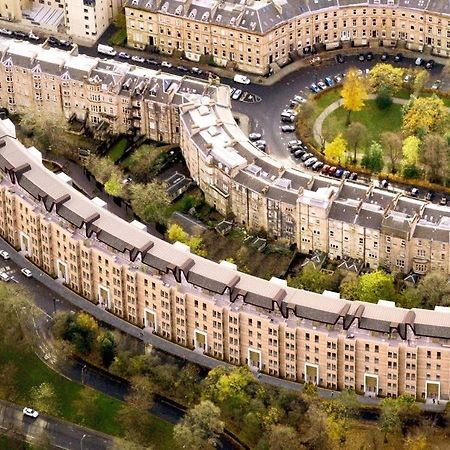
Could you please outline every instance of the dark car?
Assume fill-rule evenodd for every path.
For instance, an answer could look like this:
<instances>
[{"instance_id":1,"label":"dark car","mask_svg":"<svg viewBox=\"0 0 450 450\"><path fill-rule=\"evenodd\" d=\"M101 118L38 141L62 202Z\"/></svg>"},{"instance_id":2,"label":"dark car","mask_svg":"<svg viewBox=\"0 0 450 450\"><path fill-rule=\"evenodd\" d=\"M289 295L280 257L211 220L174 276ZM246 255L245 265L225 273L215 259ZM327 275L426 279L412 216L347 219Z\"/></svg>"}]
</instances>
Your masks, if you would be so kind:
<instances>
[{"instance_id":1,"label":"dark car","mask_svg":"<svg viewBox=\"0 0 450 450\"><path fill-rule=\"evenodd\" d=\"M373 59L373 53L371 52L369 52L365 54L365 57L367 61L372 61Z\"/></svg>"},{"instance_id":2,"label":"dark car","mask_svg":"<svg viewBox=\"0 0 450 450\"><path fill-rule=\"evenodd\" d=\"M399 62L403 60L403 55L402 53L398 53L394 58L395 63L396 62Z\"/></svg>"},{"instance_id":3,"label":"dark car","mask_svg":"<svg viewBox=\"0 0 450 450\"><path fill-rule=\"evenodd\" d=\"M352 172L349 179L353 181L356 181L358 178L358 174L356 172Z\"/></svg>"},{"instance_id":4,"label":"dark car","mask_svg":"<svg viewBox=\"0 0 450 450\"><path fill-rule=\"evenodd\" d=\"M13 34L16 37L21 39L25 39L27 36L26 34L20 31L14 31Z\"/></svg>"},{"instance_id":5,"label":"dark car","mask_svg":"<svg viewBox=\"0 0 450 450\"><path fill-rule=\"evenodd\" d=\"M294 152L294 157L296 158L300 158L306 153L305 150L299 149Z\"/></svg>"},{"instance_id":6,"label":"dark car","mask_svg":"<svg viewBox=\"0 0 450 450\"><path fill-rule=\"evenodd\" d=\"M204 72L200 69L196 67L193 67L190 69L191 73L192 73L196 75L202 75L203 73Z\"/></svg>"},{"instance_id":7,"label":"dark car","mask_svg":"<svg viewBox=\"0 0 450 450\"><path fill-rule=\"evenodd\" d=\"M381 61L383 61L384 62L388 60L389 55L387 53L383 53L381 56Z\"/></svg>"},{"instance_id":8,"label":"dark car","mask_svg":"<svg viewBox=\"0 0 450 450\"><path fill-rule=\"evenodd\" d=\"M159 61L149 58L145 60L146 63L150 65L157 66L161 65L160 64Z\"/></svg>"},{"instance_id":9,"label":"dark car","mask_svg":"<svg viewBox=\"0 0 450 450\"><path fill-rule=\"evenodd\" d=\"M336 60L337 62L342 64L343 63L345 62L345 57L341 54L337 54L336 56Z\"/></svg>"},{"instance_id":10,"label":"dark car","mask_svg":"<svg viewBox=\"0 0 450 450\"><path fill-rule=\"evenodd\" d=\"M189 72L189 69L187 67L180 65L178 67L177 65L177 70L181 71L182 72Z\"/></svg>"},{"instance_id":11,"label":"dark car","mask_svg":"<svg viewBox=\"0 0 450 450\"><path fill-rule=\"evenodd\" d=\"M59 39L55 38L57 37L51 36L48 38L48 42L53 45L59 45Z\"/></svg>"},{"instance_id":12,"label":"dark car","mask_svg":"<svg viewBox=\"0 0 450 450\"><path fill-rule=\"evenodd\" d=\"M320 161L318 161L314 163L312 167L312 170L317 171L321 170L324 166L324 163Z\"/></svg>"},{"instance_id":13,"label":"dark car","mask_svg":"<svg viewBox=\"0 0 450 450\"><path fill-rule=\"evenodd\" d=\"M384 179L380 181L379 186L382 188L387 189L389 185L389 182L385 179Z\"/></svg>"},{"instance_id":14,"label":"dark car","mask_svg":"<svg viewBox=\"0 0 450 450\"><path fill-rule=\"evenodd\" d=\"M442 197L441 198L439 204L443 206L446 206L448 201L448 199L444 196Z\"/></svg>"},{"instance_id":15,"label":"dark car","mask_svg":"<svg viewBox=\"0 0 450 450\"><path fill-rule=\"evenodd\" d=\"M431 60L428 61L425 65L426 69L430 70L433 69L434 65L435 65L435 61L431 59Z\"/></svg>"},{"instance_id":16,"label":"dark car","mask_svg":"<svg viewBox=\"0 0 450 450\"><path fill-rule=\"evenodd\" d=\"M365 61L365 54L361 53L358 55L358 60L362 62L363 61Z\"/></svg>"},{"instance_id":17,"label":"dark car","mask_svg":"<svg viewBox=\"0 0 450 450\"><path fill-rule=\"evenodd\" d=\"M410 195L413 197L418 197L419 195L419 189L415 187L413 187L410 192Z\"/></svg>"},{"instance_id":18,"label":"dark car","mask_svg":"<svg viewBox=\"0 0 450 450\"><path fill-rule=\"evenodd\" d=\"M337 169L334 174L335 177L337 178L341 178L344 172L344 170L342 169Z\"/></svg>"},{"instance_id":19,"label":"dark car","mask_svg":"<svg viewBox=\"0 0 450 450\"><path fill-rule=\"evenodd\" d=\"M343 175L342 175L344 179L349 179L351 174L351 172L347 170L346 169L343 173Z\"/></svg>"},{"instance_id":20,"label":"dark car","mask_svg":"<svg viewBox=\"0 0 450 450\"><path fill-rule=\"evenodd\" d=\"M428 192L427 193L425 199L428 201L432 201L434 197L435 193L434 195L434 192L430 191Z\"/></svg>"},{"instance_id":21,"label":"dark car","mask_svg":"<svg viewBox=\"0 0 450 450\"><path fill-rule=\"evenodd\" d=\"M302 161L304 162L313 156L312 153L307 152L307 153L304 154L301 158Z\"/></svg>"},{"instance_id":22,"label":"dark car","mask_svg":"<svg viewBox=\"0 0 450 450\"><path fill-rule=\"evenodd\" d=\"M291 153L294 153L298 151L298 150L302 150L305 152L305 150L303 150L303 149L301 145L295 144L297 145L294 145L290 147L289 148Z\"/></svg>"}]
</instances>

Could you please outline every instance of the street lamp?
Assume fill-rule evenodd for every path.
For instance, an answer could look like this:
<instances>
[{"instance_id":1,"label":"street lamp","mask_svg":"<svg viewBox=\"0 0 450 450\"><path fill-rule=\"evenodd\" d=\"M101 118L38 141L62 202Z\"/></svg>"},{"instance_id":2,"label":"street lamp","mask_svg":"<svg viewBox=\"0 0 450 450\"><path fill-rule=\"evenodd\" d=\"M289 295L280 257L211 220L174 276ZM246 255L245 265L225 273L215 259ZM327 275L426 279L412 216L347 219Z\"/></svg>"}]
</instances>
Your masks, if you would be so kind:
<instances>
[{"instance_id":1,"label":"street lamp","mask_svg":"<svg viewBox=\"0 0 450 450\"><path fill-rule=\"evenodd\" d=\"M81 369L81 381L84 386L85 380L85 372L87 368L87 367L85 364Z\"/></svg>"},{"instance_id":2,"label":"street lamp","mask_svg":"<svg viewBox=\"0 0 450 450\"><path fill-rule=\"evenodd\" d=\"M80 450L83 450L83 440L87 435L88 434L84 434L81 439L80 444Z\"/></svg>"}]
</instances>

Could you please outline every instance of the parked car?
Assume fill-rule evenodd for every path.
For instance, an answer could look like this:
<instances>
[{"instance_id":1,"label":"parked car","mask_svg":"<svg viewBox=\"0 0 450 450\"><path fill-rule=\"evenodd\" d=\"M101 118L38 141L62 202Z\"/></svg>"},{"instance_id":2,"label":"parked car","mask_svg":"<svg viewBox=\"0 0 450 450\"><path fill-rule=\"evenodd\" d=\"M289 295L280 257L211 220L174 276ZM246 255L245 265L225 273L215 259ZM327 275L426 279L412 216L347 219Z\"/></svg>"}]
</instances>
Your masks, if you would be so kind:
<instances>
[{"instance_id":1,"label":"parked car","mask_svg":"<svg viewBox=\"0 0 450 450\"><path fill-rule=\"evenodd\" d=\"M232 99L234 100L238 100L242 94L242 90L240 89L236 89L232 95L231 96Z\"/></svg>"},{"instance_id":2,"label":"parked car","mask_svg":"<svg viewBox=\"0 0 450 450\"><path fill-rule=\"evenodd\" d=\"M309 89L314 93L318 93L322 90L317 86L318 85L314 83L310 85Z\"/></svg>"},{"instance_id":3,"label":"parked car","mask_svg":"<svg viewBox=\"0 0 450 450\"><path fill-rule=\"evenodd\" d=\"M7 35L7 36L11 36L13 33L12 31L5 28L0 28L0 34Z\"/></svg>"},{"instance_id":4,"label":"parked car","mask_svg":"<svg viewBox=\"0 0 450 450\"><path fill-rule=\"evenodd\" d=\"M296 129L295 125L284 125L282 126L281 127L281 131L284 132L294 132Z\"/></svg>"},{"instance_id":5,"label":"parked car","mask_svg":"<svg viewBox=\"0 0 450 450\"><path fill-rule=\"evenodd\" d=\"M342 169L337 169L334 174L335 177L337 178L341 178L344 172L344 170Z\"/></svg>"},{"instance_id":6,"label":"parked car","mask_svg":"<svg viewBox=\"0 0 450 450\"><path fill-rule=\"evenodd\" d=\"M384 62L387 61L389 56L388 53L387 54L386 52L382 54L380 59Z\"/></svg>"},{"instance_id":7,"label":"parked car","mask_svg":"<svg viewBox=\"0 0 450 450\"><path fill-rule=\"evenodd\" d=\"M3 281L8 282L12 279L11 278L6 272L2 272L1 274L0 272L0 280Z\"/></svg>"},{"instance_id":8,"label":"parked car","mask_svg":"<svg viewBox=\"0 0 450 450\"><path fill-rule=\"evenodd\" d=\"M394 62L401 62L403 59L403 55L402 53L398 53L394 58Z\"/></svg>"},{"instance_id":9,"label":"parked car","mask_svg":"<svg viewBox=\"0 0 450 450\"><path fill-rule=\"evenodd\" d=\"M425 65L426 69L430 70L433 69L434 65L435 65L435 61L431 59L431 60L428 61Z\"/></svg>"},{"instance_id":10,"label":"parked car","mask_svg":"<svg viewBox=\"0 0 450 450\"><path fill-rule=\"evenodd\" d=\"M24 39L28 36L23 32L21 31L14 31L13 33L14 37L22 39Z\"/></svg>"},{"instance_id":11,"label":"parked car","mask_svg":"<svg viewBox=\"0 0 450 450\"><path fill-rule=\"evenodd\" d=\"M28 278L31 278L32 277L32 273L29 269L25 268L22 268L21 271L22 274Z\"/></svg>"},{"instance_id":12,"label":"parked car","mask_svg":"<svg viewBox=\"0 0 450 450\"><path fill-rule=\"evenodd\" d=\"M408 84L409 83L412 81L413 77L411 74L406 74L408 75L405 75L403 79L404 83Z\"/></svg>"},{"instance_id":13,"label":"parked car","mask_svg":"<svg viewBox=\"0 0 450 450\"><path fill-rule=\"evenodd\" d=\"M70 41L64 40L60 39L62 40L59 40L59 46L67 49L72 47L72 43Z\"/></svg>"},{"instance_id":14,"label":"parked car","mask_svg":"<svg viewBox=\"0 0 450 450\"><path fill-rule=\"evenodd\" d=\"M295 121L295 115L287 111L283 111L281 114L281 121L284 122L291 122L291 123Z\"/></svg>"},{"instance_id":15,"label":"parked car","mask_svg":"<svg viewBox=\"0 0 450 450\"><path fill-rule=\"evenodd\" d=\"M321 173L326 175L327 174L328 174L330 167L331 169L330 165L326 164L322 167L321 172Z\"/></svg>"},{"instance_id":16,"label":"parked car","mask_svg":"<svg viewBox=\"0 0 450 450\"><path fill-rule=\"evenodd\" d=\"M365 55L362 53L361 52L358 56L358 60L362 62L363 61L365 61Z\"/></svg>"},{"instance_id":17,"label":"parked car","mask_svg":"<svg viewBox=\"0 0 450 450\"><path fill-rule=\"evenodd\" d=\"M337 62L342 64L343 63L345 62L345 57L341 54L337 54L336 56L336 60Z\"/></svg>"},{"instance_id":18,"label":"parked car","mask_svg":"<svg viewBox=\"0 0 450 450\"><path fill-rule=\"evenodd\" d=\"M301 159L304 163L306 161L313 156L312 153L307 152L307 153L304 154L301 158Z\"/></svg>"},{"instance_id":19,"label":"parked car","mask_svg":"<svg viewBox=\"0 0 450 450\"><path fill-rule=\"evenodd\" d=\"M4 250L0 250L0 256L5 260L9 260L10 258L10 257L9 253Z\"/></svg>"},{"instance_id":20,"label":"parked car","mask_svg":"<svg viewBox=\"0 0 450 450\"><path fill-rule=\"evenodd\" d=\"M186 67L182 65L178 65L180 66L177 66L177 70L183 72L189 72L189 69Z\"/></svg>"},{"instance_id":21,"label":"parked car","mask_svg":"<svg viewBox=\"0 0 450 450\"><path fill-rule=\"evenodd\" d=\"M442 82L440 81L442 80L435 80L431 86L431 89L435 90L439 90Z\"/></svg>"},{"instance_id":22,"label":"parked car","mask_svg":"<svg viewBox=\"0 0 450 450\"><path fill-rule=\"evenodd\" d=\"M350 180L355 181L358 179L358 174L356 172L352 172L349 178Z\"/></svg>"},{"instance_id":23,"label":"parked car","mask_svg":"<svg viewBox=\"0 0 450 450\"><path fill-rule=\"evenodd\" d=\"M340 75L336 75L335 77L334 75L334 80L336 84L338 84L342 82L342 77Z\"/></svg>"},{"instance_id":24,"label":"parked car","mask_svg":"<svg viewBox=\"0 0 450 450\"><path fill-rule=\"evenodd\" d=\"M345 179L349 179L351 174L351 172L347 170L344 170L344 171L342 175L343 178Z\"/></svg>"},{"instance_id":25,"label":"parked car","mask_svg":"<svg viewBox=\"0 0 450 450\"><path fill-rule=\"evenodd\" d=\"M298 150L302 150L305 154L306 150L303 149L301 145L296 145L291 147L290 148L290 152L293 153L297 152Z\"/></svg>"},{"instance_id":26,"label":"parked car","mask_svg":"<svg viewBox=\"0 0 450 450\"><path fill-rule=\"evenodd\" d=\"M131 58L132 61L140 63L144 63L145 62L145 58L142 57L137 55L133 55Z\"/></svg>"},{"instance_id":27,"label":"parked car","mask_svg":"<svg viewBox=\"0 0 450 450\"><path fill-rule=\"evenodd\" d=\"M330 77L325 77L324 82L325 80L326 85L330 87L334 85L335 84L333 79Z\"/></svg>"},{"instance_id":28,"label":"parked car","mask_svg":"<svg viewBox=\"0 0 450 450\"><path fill-rule=\"evenodd\" d=\"M306 103L307 100L303 97L299 95L295 95L293 99L294 100L298 103Z\"/></svg>"},{"instance_id":29,"label":"parked car","mask_svg":"<svg viewBox=\"0 0 450 450\"><path fill-rule=\"evenodd\" d=\"M32 32L34 31L30 31L28 35L28 38L31 40L37 41L40 40L40 37L37 35Z\"/></svg>"},{"instance_id":30,"label":"parked car","mask_svg":"<svg viewBox=\"0 0 450 450\"><path fill-rule=\"evenodd\" d=\"M448 201L448 199L444 196L442 197L441 198L439 204L443 206L446 206Z\"/></svg>"},{"instance_id":31,"label":"parked car","mask_svg":"<svg viewBox=\"0 0 450 450\"><path fill-rule=\"evenodd\" d=\"M379 186L382 188L387 189L389 185L389 182L385 179L384 179L380 181Z\"/></svg>"},{"instance_id":32,"label":"parked car","mask_svg":"<svg viewBox=\"0 0 450 450\"><path fill-rule=\"evenodd\" d=\"M323 168L324 164L322 161L319 161L315 162L312 166L312 170L317 171L318 171Z\"/></svg>"},{"instance_id":33,"label":"parked car","mask_svg":"<svg viewBox=\"0 0 450 450\"><path fill-rule=\"evenodd\" d=\"M426 200L428 201L432 201L434 197L434 192L430 191L428 191L425 197Z\"/></svg>"},{"instance_id":34,"label":"parked car","mask_svg":"<svg viewBox=\"0 0 450 450\"><path fill-rule=\"evenodd\" d=\"M287 145L289 149L295 145L302 145L302 141L298 139L294 140L289 141Z\"/></svg>"},{"instance_id":35,"label":"parked car","mask_svg":"<svg viewBox=\"0 0 450 450\"><path fill-rule=\"evenodd\" d=\"M117 55L118 58L123 59L131 59L131 57L128 53L124 52L119 52Z\"/></svg>"},{"instance_id":36,"label":"parked car","mask_svg":"<svg viewBox=\"0 0 450 450\"><path fill-rule=\"evenodd\" d=\"M168 68L172 68L172 63L171 63L167 61L162 61L161 64L162 67Z\"/></svg>"},{"instance_id":37,"label":"parked car","mask_svg":"<svg viewBox=\"0 0 450 450\"><path fill-rule=\"evenodd\" d=\"M411 196L414 197L418 197L419 195L419 189L415 187L413 187L410 192Z\"/></svg>"},{"instance_id":38,"label":"parked car","mask_svg":"<svg viewBox=\"0 0 450 450\"><path fill-rule=\"evenodd\" d=\"M304 165L309 168L310 167L317 162L318 162L317 158L316 157L313 157L309 158L309 159L305 161Z\"/></svg>"},{"instance_id":39,"label":"parked car","mask_svg":"<svg viewBox=\"0 0 450 450\"><path fill-rule=\"evenodd\" d=\"M325 90L327 88L327 84L323 81L321 80L317 82L318 87L322 90Z\"/></svg>"},{"instance_id":40,"label":"parked car","mask_svg":"<svg viewBox=\"0 0 450 450\"><path fill-rule=\"evenodd\" d=\"M246 76L238 74L236 74L233 79L234 81L234 82L247 85L251 83L250 79Z\"/></svg>"},{"instance_id":41,"label":"parked car","mask_svg":"<svg viewBox=\"0 0 450 450\"><path fill-rule=\"evenodd\" d=\"M194 68L191 68L191 73L195 74L196 75L202 75L203 73L204 72L200 69L196 67L192 67Z\"/></svg>"},{"instance_id":42,"label":"parked car","mask_svg":"<svg viewBox=\"0 0 450 450\"><path fill-rule=\"evenodd\" d=\"M261 139L262 137L261 133L258 133L254 132L249 134L249 139L252 141L256 141Z\"/></svg>"},{"instance_id":43,"label":"parked car","mask_svg":"<svg viewBox=\"0 0 450 450\"><path fill-rule=\"evenodd\" d=\"M149 58L145 60L145 62L150 65L157 66L161 65L160 64L159 61Z\"/></svg>"},{"instance_id":44,"label":"parked car","mask_svg":"<svg viewBox=\"0 0 450 450\"><path fill-rule=\"evenodd\" d=\"M337 167L335 166L331 166L333 167L330 167L328 171L328 175L333 176L334 176L337 170Z\"/></svg>"},{"instance_id":45,"label":"parked car","mask_svg":"<svg viewBox=\"0 0 450 450\"><path fill-rule=\"evenodd\" d=\"M259 148L265 149L267 145L266 141L264 140L258 140L254 142L254 145Z\"/></svg>"},{"instance_id":46,"label":"parked car","mask_svg":"<svg viewBox=\"0 0 450 450\"><path fill-rule=\"evenodd\" d=\"M294 151L294 157L298 159L300 158L306 153L305 150L301 149Z\"/></svg>"},{"instance_id":47,"label":"parked car","mask_svg":"<svg viewBox=\"0 0 450 450\"><path fill-rule=\"evenodd\" d=\"M423 65L424 61L421 57L418 57L415 61L415 65L418 66L419 66Z\"/></svg>"},{"instance_id":48,"label":"parked car","mask_svg":"<svg viewBox=\"0 0 450 450\"><path fill-rule=\"evenodd\" d=\"M48 43L54 45L59 45L60 41L56 37L52 36L48 37Z\"/></svg>"},{"instance_id":49,"label":"parked car","mask_svg":"<svg viewBox=\"0 0 450 450\"><path fill-rule=\"evenodd\" d=\"M39 415L39 413L35 410L29 407L24 407L23 410L23 415L36 419Z\"/></svg>"},{"instance_id":50,"label":"parked car","mask_svg":"<svg viewBox=\"0 0 450 450\"><path fill-rule=\"evenodd\" d=\"M373 53L371 52L367 52L365 55L366 60L368 61L372 61L373 59Z\"/></svg>"}]
</instances>

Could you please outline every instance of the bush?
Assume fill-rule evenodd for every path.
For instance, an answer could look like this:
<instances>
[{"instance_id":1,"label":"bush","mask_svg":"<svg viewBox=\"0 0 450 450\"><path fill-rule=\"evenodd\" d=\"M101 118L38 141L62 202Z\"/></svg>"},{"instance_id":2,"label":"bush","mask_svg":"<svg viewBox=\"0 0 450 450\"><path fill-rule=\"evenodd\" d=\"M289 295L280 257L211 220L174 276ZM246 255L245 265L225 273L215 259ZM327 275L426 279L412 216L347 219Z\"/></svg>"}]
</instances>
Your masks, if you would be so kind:
<instances>
[{"instance_id":1,"label":"bush","mask_svg":"<svg viewBox=\"0 0 450 450\"><path fill-rule=\"evenodd\" d=\"M403 167L402 171L402 175L406 178L410 179L419 178L421 174L421 171L414 165L407 165Z\"/></svg>"},{"instance_id":2,"label":"bush","mask_svg":"<svg viewBox=\"0 0 450 450\"><path fill-rule=\"evenodd\" d=\"M377 106L380 110L384 110L389 108L393 103L392 97L388 89L386 88L381 88L378 93L375 100Z\"/></svg>"}]
</instances>

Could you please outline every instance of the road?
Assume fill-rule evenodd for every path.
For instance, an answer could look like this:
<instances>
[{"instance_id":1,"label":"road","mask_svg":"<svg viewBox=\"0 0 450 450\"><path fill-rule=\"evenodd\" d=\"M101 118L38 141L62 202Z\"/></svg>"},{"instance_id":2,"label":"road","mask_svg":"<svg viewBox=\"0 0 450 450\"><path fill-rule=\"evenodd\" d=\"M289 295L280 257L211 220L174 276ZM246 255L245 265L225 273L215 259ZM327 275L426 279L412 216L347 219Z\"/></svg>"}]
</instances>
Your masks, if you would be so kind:
<instances>
[{"instance_id":1,"label":"road","mask_svg":"<svg viewBox=\"0 0 450 450\"><path fill-rule=\"evenodd\" d=\"M36 442L43 442L42 439L48 440L52 443L52 447L70 450L104 450L113 448L113 438L107 435L48 416L40 414L38 418L34 419L23 415L21 406L16 405L2 401L0 401L0 434L16 433L31 443Z\"/></svg>"}]
</instances>

